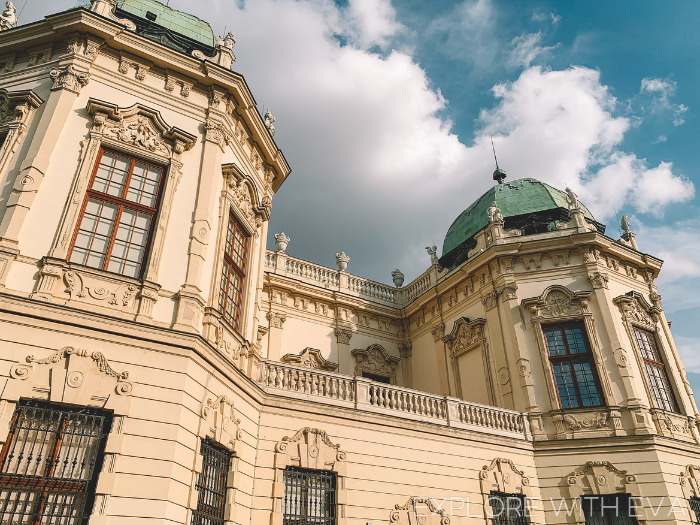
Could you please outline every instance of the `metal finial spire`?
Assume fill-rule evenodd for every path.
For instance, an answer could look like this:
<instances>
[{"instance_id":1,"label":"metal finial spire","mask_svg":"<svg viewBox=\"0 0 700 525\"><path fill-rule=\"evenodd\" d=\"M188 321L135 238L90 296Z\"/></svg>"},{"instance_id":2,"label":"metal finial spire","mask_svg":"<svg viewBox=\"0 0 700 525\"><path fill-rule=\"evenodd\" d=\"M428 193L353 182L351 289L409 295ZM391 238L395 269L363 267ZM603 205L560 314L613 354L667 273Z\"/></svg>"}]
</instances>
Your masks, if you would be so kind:
<instances>
[{"instance_id":1,"label":"metal finial spire","mask_svg":"<svg viewBox=\"0 0 700 525\"><path fill-rule=\"evenodd\" d=\"M493 141L492 134L491 136L491 140L494 157L496 165L496 169L493 173L493 180L497 180L498 184L503 184L503 181L506 177L506 172L499 168L496 155L495 148Z\"/></svg>"}]
</instances>

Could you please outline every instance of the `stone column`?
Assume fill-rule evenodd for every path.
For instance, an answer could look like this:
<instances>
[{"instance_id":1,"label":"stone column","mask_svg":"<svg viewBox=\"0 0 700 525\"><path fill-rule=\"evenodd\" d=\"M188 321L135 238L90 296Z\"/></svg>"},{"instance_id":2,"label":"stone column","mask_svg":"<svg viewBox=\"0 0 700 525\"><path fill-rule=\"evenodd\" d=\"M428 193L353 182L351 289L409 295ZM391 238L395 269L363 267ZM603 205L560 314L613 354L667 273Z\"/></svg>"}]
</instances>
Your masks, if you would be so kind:
<instances>
[{"instance_id":1,"label":"stone column","mask_svg":"<svg viewBox=\"0 0 700 525\"><path fill-rule=\"evenodd\" d=\"M206 302L201 298L201 280L211 234L213 221L213 215L217 205L217 196L218 184L222 176L221 167L221 161L225 144L225 132L221 124L215 121L207 120L205 139L203 143L196 202L188 252L188 264L185 282L178 293L178 306L175 327L179 329L199 331L199 324ZM224 215L225 221L228 215Z\"/></svg>"},{"instance_id":2,"label":"stone column","mask_svg":"<svg viewBox=\"0 0 700 525\"><path fill-rule=\"evenodd\" d=\"M350 347L350 343L352 335L352 331L350 327L339 327L341 326L335 328L335 334L337 338L338 354L339 367L338 372L345 375L354 375L354 368L351 363L350 358L351 354Z\"/></svg>"},{"instance_id":3,"label":"stone column","mask_svg":"<svg viewBox=\"0 0 700 525\"><path fill-rule=\"evenodd\" d=\"M6 210L0 226L0 247L5 251L17 250L20 232L49 166L51 157L82 86L89 82L89 73L80 70L70 63L69 65L52 69L50 76L53 81L53 85L25 157L21 164L8 200ZM6 273L9 268L4 268Z\"/></svg>"},{"instance_id":4,"label":"stone column","mask_svg":"<svg viewBox=\"0 0 700 525\"><path fill-rule=\"evenodd\" d=\"M435 354L437 366L440 392L437 392L441 395L452 395L453 387L449 372L446 347L443 341L445 326L444 322L439 322L431 328L431 333L433 336L435 344Z\"/></svg>"},{"instance_id":5,"label":"stone column","mask_svg":"<svg viewBox=\"0 0 700 525\"><path fill-rule=\"evenodd\" d=\"M278 312L268 312L266 317L269 322L268 343L268 353L267 358L272 361L279 361L281 356L282 336L283 325L286 320L286 315Z\"/></svg>"},{"instance_id":6,"label":"stone column","mask_svg":"<svg viewBox=\"0 0 700 525\"><path fill-rule=\"evenodd\" d=\"M407 342L405 343L399 343L399 350L402 360L403 386L409 388L413 388L412 353L412 342Z\"/></svg>"}]
</instances>

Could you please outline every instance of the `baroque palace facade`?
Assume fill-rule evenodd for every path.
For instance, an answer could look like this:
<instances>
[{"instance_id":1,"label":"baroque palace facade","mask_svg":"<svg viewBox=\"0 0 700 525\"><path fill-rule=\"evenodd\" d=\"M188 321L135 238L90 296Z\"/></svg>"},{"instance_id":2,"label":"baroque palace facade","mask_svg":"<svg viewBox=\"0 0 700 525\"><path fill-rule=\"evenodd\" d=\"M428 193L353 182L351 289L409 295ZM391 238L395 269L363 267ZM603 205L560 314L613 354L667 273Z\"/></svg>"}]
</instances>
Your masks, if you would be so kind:
<instances>
[{"instance_id":1,"label":"baroque palace facade","mask_svg":"<svg viewBox=\"0 0 700 525\"><path fill-rule=\"evenodd\" d=\"M612 239L570 190L563 192L529 178L506 183L504 171L496 170L494 187L465 210L448 231L440 260L432 247L430 268L406 287L398 270L392 287L347 273L348 256L337 253L338 270L286 256L287 236L279 233L275 250L265 249L273 197L291 171L273 139L272 115L261 118L243 77L232 71L234 34L217 39L207 23L152 0L92 0L91 5L49 15L35 23L15 27L14 8L9 1L0 24L0 515L2 524L320 524L513 524L699 522L700 417L654 283L662 261L640 251L627 225L621 239Z\"/></svg>"}]
</instances>

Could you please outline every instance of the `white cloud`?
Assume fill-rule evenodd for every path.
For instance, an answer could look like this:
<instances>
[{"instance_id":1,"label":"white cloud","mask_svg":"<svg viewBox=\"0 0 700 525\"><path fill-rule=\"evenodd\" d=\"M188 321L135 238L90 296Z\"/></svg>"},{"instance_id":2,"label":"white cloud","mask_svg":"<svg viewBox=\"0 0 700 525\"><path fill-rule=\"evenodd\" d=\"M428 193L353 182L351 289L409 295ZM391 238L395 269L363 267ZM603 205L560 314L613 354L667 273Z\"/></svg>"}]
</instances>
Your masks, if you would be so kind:
<instances>
[{"instance_id":1,"label":"white cloud","mask_svg":"<svg viewBox=\"0 0 700 525\"><path fill-rule=\"evenodd\" d=\"M542 32L536 33L526 33L514 38L511 42L512 50L506 64L510 67L516 67L520 66L529 67L532 62L539 56L546 54L559 46L559 44L552 46L544 46L540 45L543 37Z\"/></svg>"},{"instance_id":2,"label":"white cloud","mask_svg":"<svg viewBox=\"0 0 700 525\"><path fill-rule=\"evenodd\" d=\"M532 15L532 20L536 22L543 22L550 21L554 25L558 23L561 20L561 16L554 13L548 13L538 12L534 11Z\"/></svg>"},{"instance_id":3,"label":"white cloud","mask_svg":"<svg viewBox=\"0 0 700 525\"><path fill-rule=\"evenodd\" d=\"M669 98L675 95L677 88L676 82L669 79L654 78L646 77L641 80L640 94L647 94L652 97L651 108L651 114L655 113L670 112L672 115L673 125L677 126L681 125L685 122L684 115L689 108L683 104L676 105L671 103Z\"/></svg>"},{"instance_id":4,"label":"white cloud","mask_svg":"<svg viewBox=\"0 0 700 525\"><path fill-rule=\"evenodd\" d=\"M652 141L652 144L662 143L667 142L668 138L664 135L660 135L656 140Z\"/></svg>"},{"instance_id":5,"label":"white cloud","mask_svg":"<svg viewBox=\"0 0 700 525\"><path fill-rule=\"evenodd\" d=\"M343 32L351 39L352 43L361 49L369 49L375 46L385 48L392 37L405 27L396 21L396 13L390 0L349 0L348 5L342 12L344 18L343 25Z\"/></svg>"}]
</instances>

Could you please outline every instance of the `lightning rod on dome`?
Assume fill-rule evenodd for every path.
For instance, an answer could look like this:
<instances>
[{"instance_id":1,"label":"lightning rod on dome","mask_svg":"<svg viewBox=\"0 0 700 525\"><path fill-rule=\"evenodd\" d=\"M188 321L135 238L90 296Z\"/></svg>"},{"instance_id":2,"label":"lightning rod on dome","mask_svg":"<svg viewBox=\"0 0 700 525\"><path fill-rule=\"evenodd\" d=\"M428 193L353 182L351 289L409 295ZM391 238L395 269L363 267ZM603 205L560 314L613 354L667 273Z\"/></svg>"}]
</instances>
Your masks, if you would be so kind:
<instances>
[{"instance_id":1,"label":"lightning rod on dome","mask_svg":"<svg viewBox=\"0 0 700 525\"><path fill-rule=\"evenodd\" d=\"M497 180L498 184L503 184L503 181L506 177L506 172L499 168L496 155L495 148L493 141L492 135L490 135L494 157L496 165L496 169L493 173L493 180Z\"/></svg>"}]
</instances>

